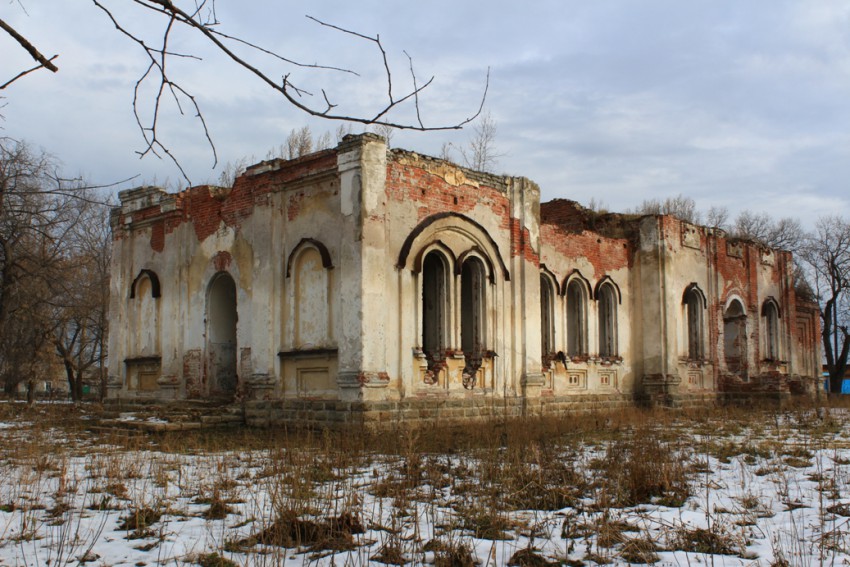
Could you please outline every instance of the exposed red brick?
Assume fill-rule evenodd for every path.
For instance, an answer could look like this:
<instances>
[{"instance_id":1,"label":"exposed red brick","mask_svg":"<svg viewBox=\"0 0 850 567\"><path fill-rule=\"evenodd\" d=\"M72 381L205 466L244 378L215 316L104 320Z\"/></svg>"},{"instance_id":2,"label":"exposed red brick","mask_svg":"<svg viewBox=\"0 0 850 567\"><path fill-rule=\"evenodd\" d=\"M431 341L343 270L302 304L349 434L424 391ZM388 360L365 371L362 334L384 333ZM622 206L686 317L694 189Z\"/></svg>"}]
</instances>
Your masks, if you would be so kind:
<instances>
[{"instance_id":1,"label":"exposed red brick","mask_svg":"<svg viewBox=\"0 0 850 567\"><path fill-rule=\"evenodd\" d=\"M199 241L203 241L218 230L222 223L226 226L238 229L244 220L252 215L256 207L269 205L268 193L285 189L287 183L313 175L336 170L336 150L328 150L290 161L276 160L262 164L256 167L268 164L278 168L264 173L239 176L230 192L216 197L209 186L192 187L176 195L175 209L164 213L159 204L132 212L133 224L154 220L151 238L151 247L158 252L164 251L164 238L185 222L190 222ZM119 226L125 226L125 215L119 215ZM115 231L115 239L122 238L121 231Z\"/></svg>"},{"instance_id":2,"label":"exposed red brick","mask_svg":"<svg viewBox=\"0 0 850 567\"><path fill-rule=\"evenodd\" d=\"M165 222L158 222L152 226L150 243L151 248L157 252L162 252L165 244Z\"/></svg>"},{"instance_id":3,"label":"exposed red brick","mask_svg":"<svg viewBox=\"0 0 850 567\"><path fill-rule=\"evenodd\" d=\"M225 251L218 251L213 260L214 265L217 271L223 271L227 270L230 266L232 262L232 257L230 253Z\"/></svg>"},{"instance_id":4,"label":"exposed red brick","mask_svg":"<svg viewBox=\"0 0 850 567\"><path fill-rule=\"evenodd\" d=\"M586 230L579 233L571 233L554 224L543 224L540 228L540 238L566 259L574 261L585 259L593 266L596 276L600 277L623 268L629 268L633 265L634 253L633 247L628 239L614 238L607 238ZM555 274L562 278L567 274Z\"/></svg>"}]
</instances>

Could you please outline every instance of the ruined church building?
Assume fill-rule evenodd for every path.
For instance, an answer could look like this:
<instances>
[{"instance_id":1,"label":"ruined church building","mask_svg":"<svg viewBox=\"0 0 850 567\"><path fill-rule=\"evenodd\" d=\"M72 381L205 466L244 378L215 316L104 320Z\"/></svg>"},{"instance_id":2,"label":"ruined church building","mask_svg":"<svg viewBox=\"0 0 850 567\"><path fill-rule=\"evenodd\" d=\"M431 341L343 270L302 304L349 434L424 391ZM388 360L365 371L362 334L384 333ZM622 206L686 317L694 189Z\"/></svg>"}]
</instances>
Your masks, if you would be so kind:
<instances>
[{"instance_id":1,"label":"ruined church building","mask_svg":"<svg viewBox=\"0 0 850 567\"><path fill-rule=\"evenodd\" d=\"M252 166L229 187L197 186L173 195L151 186L122 192L112 218L114 245L112 270L108 397L121 400L170 400L214 398L244 402L249 423L287 422L336 424L396 420L452 420L505 415L529 415L619 407L636 403L707 404L730 397L812 395L820 370L818 306L795 291L791 253L729 238L722 230L693 225L672 216L597 214L565 199L540 204L539 188L527 178L490 175L386 145L377 135L347 136L337 147L292 160L271 160Z\"/></svg>"}]
</instances>

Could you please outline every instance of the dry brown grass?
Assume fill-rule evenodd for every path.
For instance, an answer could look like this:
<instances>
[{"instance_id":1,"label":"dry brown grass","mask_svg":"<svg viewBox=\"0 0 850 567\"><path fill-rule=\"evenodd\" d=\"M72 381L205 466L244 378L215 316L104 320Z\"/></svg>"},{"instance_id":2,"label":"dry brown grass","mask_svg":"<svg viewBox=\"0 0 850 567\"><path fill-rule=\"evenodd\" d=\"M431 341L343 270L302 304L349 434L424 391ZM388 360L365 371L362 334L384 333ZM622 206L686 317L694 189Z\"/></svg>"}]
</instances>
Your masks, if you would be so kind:
<instances>
[{"instance_id":1,"label":"dry brown grass","mask_svg":"<svg viewBox=\"0 0 850 567\"><path fill-rule=\"evenodd\" d=\"M687 412L652 411L635 408L617 413L485 422L461 426L400 427L386 431L356 430L319 432L284 428L186 432L154 435L90 432L84 428L88 407L0 404L0 419L30 423L26 434L0 451L0 464L17 467L30 493L49 486L42 503L19 490L4 498L0 511L28 510L18 538L34 538L42 517L64 522L75 506L68 498L83 479L73 477L68 464L72 456L85 455L88 487L84 505L90 510L122 510L120 528L133 537L153 537L163 515L185 515L247 528L240 537L221 537L215 553L194 555L212 565L230 565L218 552L259 553L260 546L311 550L348 550L361 544L357 538L380 510L364 510L364 493L393 508L382 520L387 537L372 559L389 564L418 563L426 550L433 553L435 565L473 564L471 538L510 541L535 531L534 522L517 519L519 511L555 512L569 507L584 516L564 520L562 537L576 543L592 541L585 556L594 560L651 561L658 545L610 512L649 503L677 507L698 493L699 476L710 472L707 455L697 462L686 440L701 437L705 453L724 463L760 464L762 474L779 477L789 467L811 465L819 439L828 441L842 425L831 408L784 411L725 408ZM740 554L740 543L715 529L681 528L670 547L702 554ZM426 509L445 509L451 517L428 545L398 536ZM803 429L811 433L812 445L771 444L742 437L741 431L768 431L781 440L784 432ZM763 511L757 494L742 498L733 526L751 525ZM167 486L178 486L194 505L207 505L203 510L174 511L164 495ZM513 565L547 565L554 561L530 545L513 553ZM201 481L194 479L185 462L190 455L203 456L210 465ZM250 486L259 486L270 495L270 503L251 502ZM840 503L824 507L830 514L841 515L847 507ZM840 489L833 478L818 480L835 493ZM157 459L138 458L153 451Z\"/></svg>"}]
</instances>

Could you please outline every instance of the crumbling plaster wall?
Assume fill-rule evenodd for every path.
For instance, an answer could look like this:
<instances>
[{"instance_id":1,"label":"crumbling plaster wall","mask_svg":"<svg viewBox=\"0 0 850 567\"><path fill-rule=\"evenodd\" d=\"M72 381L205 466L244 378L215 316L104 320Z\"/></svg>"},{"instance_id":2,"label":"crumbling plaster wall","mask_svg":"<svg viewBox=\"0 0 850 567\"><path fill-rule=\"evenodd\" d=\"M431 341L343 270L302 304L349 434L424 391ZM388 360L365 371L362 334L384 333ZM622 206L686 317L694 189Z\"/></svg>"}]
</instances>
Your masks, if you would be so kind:
<instances>
[{"instance_id":1,"label":"crumbling plaster wall","mask_svg":"<svg viewBox=\"0 0 850 567\"><path fill-rule=\"evenodd\" d=\"M294 381L279 380L281 368L278 352L294 349L294 318L285 315L289 309L283 283L288 255L304 239L323 237L332 257L338 257L345 227L339 220L339 191L336 176L336 153L324 151L281 169L279 161L260 164L238 179L233 188L196 187L173 196L153 187L121 193L122 207L112 214L115 231L111 310L114 330L110 339L110 380L113 391L129 395L125 361L139 330L127 320L133 307L127 292L130 284L142 268L159 275L162 292L158 299L161 327L161 389L151 394L160 397L209 395L208 364L206 357L207 293L210 282L218 272L228 272L236 282L238 322L237 335L240 388L264 396L296 395ZM331 304L328 309L333 314L339 312L339 280L329 275ZM331 318L327 344L311 346L334 350L337 319ZM332 361L324 361L329 373L336 375L335 353ZM298 373L299 362L291 370Z\"/></svg>"},{"instance_id":2,"label":"crumbling plaster wall","mask_svg":"<svg viewBox=\"0 0 850 567\"><path fill-rule=\"evenodd\" d=\"M545 220L541 227L541 264L547 273L557 282L559 289L555 299L555 350L567 353L568 329L566 288L570 282L577 281L586 291L586 314L587 356L567 357L566 362L554 360L548 373L549 387L555 395L581 395L589 392L633 394L635 389L635 337L641 335L633 332L633 284L632 279L633 247L628 238L614 238L601 235L570 222L576 212L575 203L558 199L542 205ZM596 294L599 284L607 281L616 286L618 304L616 313L617 357L604 358L599 356L599 306Z\"/></svg>"},{"instance_id":3,"label":"crumbling plaster wall","mask_svg":"<svg viewBox=\"0 0 850 567\"><path fill-rule=\"evenodd\" d=\"M667 350L658 356L661 366L651 367L655 359L648 354L657 347L652 340L644 340L644 377L656 373L671 376L681 394L724 390L729 380L746 382L770 375L793 376L802 372L795 364L793 353L798 343L795 326L797 305L793 279L793 266L790 253L767 249L755 243L729 239L723 231L691 224L669 216L650 216L641 221L641 252L638 256L637 268L644 288L641 292L644 330L652 326L652 313L659 312L657 330L651 334L663 337L658 346ZM692 285L697 285L706 297L706 341L705 359L689 360L683 294ZM747 317L743 323L746 355L742 370L736 371L727 366L724 336L724 313L733 301L741 301ZM780 311L778 340L780 355L779 360L767 360L764 306L766 301L775 301ZM806 349L817 351L818 344L811 344ZM651 292L658 285L658 295ZM808 368L803 373L812 374Z\"/></svg>"},{"instance_id":4,"label":"crumbling plaster wall","mask_svg":"<svg viewBox=\"0 0 850 567\"><path fill-rule=\"evenodd\" d=\"M346 137L337 147L291 161L273 160L253 166L229 188L195 187L174 195L149 186L121 193L122 206L113 212L114 244L110 348L110 395L173 398L209 396L208 290L217 273L226 272L236 282L238 395L253 399L393 403L417 399L517 397L535 402L522 407L534 412L594 397L621 402L649 392L709 397L722 388L721 377L728 373L723 355L723 311L732 298L739 298L747 310L747 365L755 374L817 372L819 323L811 304L797 310L790 255L727 239L723 233L663 216L605 215L599 227L588 227L588 211L566 200L540 204L538 186L524 178L488 175L404 150L388 150L382 137L366 134ZM542 352L540 274L554 280L554 351L566 352L569 338L567 284L578 281L586 292L586 352L560 358ZM433 251L447 262L443 359L436 365L423 351L423 261ZM462 344L462 320L470 315L462 297L464 261L472 259L484 268L481 362L471 366ZM160 294L153 301L159 324L159 352L140 352L139 304L128 292L143 270L157 275ZM705 358L690 360L683 294L695 285L705 297ZM771 297L781 308L782 360L765 361L760 308ZM599 285L616 291L616 353L600 357ZM157 379L150 390L138 387L153 372Z\"/></svg>"}]
</instances>

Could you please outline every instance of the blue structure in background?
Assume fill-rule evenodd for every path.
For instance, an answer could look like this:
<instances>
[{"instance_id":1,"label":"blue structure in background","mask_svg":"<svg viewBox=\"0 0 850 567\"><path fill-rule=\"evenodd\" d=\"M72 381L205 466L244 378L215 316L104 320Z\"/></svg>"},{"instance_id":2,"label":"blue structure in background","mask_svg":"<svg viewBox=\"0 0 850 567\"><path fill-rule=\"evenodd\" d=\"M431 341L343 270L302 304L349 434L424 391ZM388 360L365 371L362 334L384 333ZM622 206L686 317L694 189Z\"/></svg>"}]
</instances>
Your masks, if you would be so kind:
<instances>
[{"instance_id":1,"label":"blue structure in background","mask_svg":"<svg viewBox=\"0 0 850 567\"><path fill-rule=\"evenodd\" d=\"M841 390L840 394L850 394L850 378L845 378L842 382ZM829 391L829 379L827 375L824 379L824 391L828 393Z\"/></svg>"}]
</instances>

